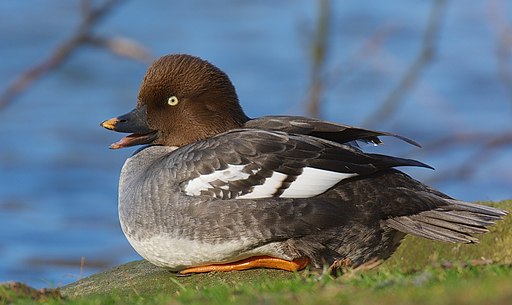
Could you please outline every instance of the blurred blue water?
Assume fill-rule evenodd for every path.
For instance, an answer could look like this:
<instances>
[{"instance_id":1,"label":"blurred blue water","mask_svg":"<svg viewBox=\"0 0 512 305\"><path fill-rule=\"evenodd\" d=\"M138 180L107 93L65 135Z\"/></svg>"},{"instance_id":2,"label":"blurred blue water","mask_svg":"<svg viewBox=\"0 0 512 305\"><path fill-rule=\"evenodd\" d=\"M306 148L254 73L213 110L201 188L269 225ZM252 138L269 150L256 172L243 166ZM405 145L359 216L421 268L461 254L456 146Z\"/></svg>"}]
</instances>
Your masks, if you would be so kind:
<instances>
[{"instance_id":1,"label":"blurred blue water","mask_svg":"<svg viewBox=\"0 0 512 305\"><path fill-rule=\"evenodd\" d=\"M39 287L62 285L97 271L138 257L126 242L118 225L116 205L118 171L132 150L111 151L106 148L120 136L100 128L98 122L127 111L134 106L139 85L146 68L144 64L116 57L102 50L84 47L62 66L27 91L9 107L0 112L0 280L20 280ZM141 1L127 2L117 8L96 30L97 34L129 37L145 45L157 56L169 53L190 53L210 60L230 75L248 115L255 117L267 114L303 114L308 82L310 36L314 28L317 4L313 1L245 1L225 0L212 2L196 1L155 1L149 6ZM407 97L406 103L391 120L377 124L378 128L400 133L424 143L459 131L498 133L512 129L512 104L498 75L496 53L497 34L491 25L498 17L490 5L501 1L471 1L449 4L444 20L435 62L424 72L418 85ZM322 112L325 119L357 125L362 123L396 84L418 51L431 4L427 0L383 2L355 1L335 1L332 12L332 39L327 71L335 76L326 91ZM78 1L48 0L43 7L38 0L16 1L0 1L0 88L4 88L18 74L38 62L74 31L80 20ZM435 186L455 197L467 200L498 200L512 197L512 154L509 146L495 152L469 179L433 180ZM412 155L436 167L438 171L417 170L408 171L421 180L437 179L474 152L479 143L469 143L446 151L422 154L414 149ZM361 48L375 32L384 29L388 33L380 45L367 56L356 56ZM411 148L390 139L381 151L399 154L411 154ZM510 4L503 2L502 17L511 18Z\"/></svg>"}]
</instances>

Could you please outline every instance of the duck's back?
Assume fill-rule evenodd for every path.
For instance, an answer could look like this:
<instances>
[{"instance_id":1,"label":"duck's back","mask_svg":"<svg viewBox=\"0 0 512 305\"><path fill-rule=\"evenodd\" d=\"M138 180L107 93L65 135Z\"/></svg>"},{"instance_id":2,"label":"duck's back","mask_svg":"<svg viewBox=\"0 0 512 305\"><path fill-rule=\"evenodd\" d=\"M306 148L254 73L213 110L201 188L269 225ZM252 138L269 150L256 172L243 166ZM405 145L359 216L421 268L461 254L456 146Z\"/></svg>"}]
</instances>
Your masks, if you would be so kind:
<instances>
[{"instance_id":1,"label":"duck's back","mask_svg":"<svg viewBox=\"0 0 512 305\"><path fill-rule=\"evenodd\" d=\"M216 136L178 149L162 146L149 146L128 159L121 174L119 210L123 230L134 247L146 258L156 264L177 269L187 266L230 261L252 255L268 255L289 260L307 256L316 267L347 259L355 266L376 259L386 259L395 251L404 235L409 234L447 242L477 242L471 234L486 232L485 227L505 214L500 210L457 201L415 180L392 167L399 165L424 166L417 161L379 155L365 154L359 149L308 135L300 136L284 132L241 129ZM317 181L301 182L300 177L314 170L311 166L322 167L315 175ZM318 183L326 172L332 184ZM293 188L294 183L302 183L303 187ZM287 183L285 176L295 177Z\"/></svg>"}]
</instances>

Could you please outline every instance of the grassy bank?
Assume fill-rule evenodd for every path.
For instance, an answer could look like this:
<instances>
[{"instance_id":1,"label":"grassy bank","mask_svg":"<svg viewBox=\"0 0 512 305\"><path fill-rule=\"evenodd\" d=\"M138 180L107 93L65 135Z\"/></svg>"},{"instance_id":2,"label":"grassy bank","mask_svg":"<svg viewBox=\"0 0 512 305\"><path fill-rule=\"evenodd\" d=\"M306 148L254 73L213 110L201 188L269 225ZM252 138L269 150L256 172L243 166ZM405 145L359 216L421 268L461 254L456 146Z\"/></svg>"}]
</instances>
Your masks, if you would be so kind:
<instances>
[{"instance_id":1,"label":"grassy bank","mask_svg":"<svg viewBox=\"0 0 512 305\"><path fill-rule=\"evenodd\" d=\"M133 262L80 281L58 290L40 291L17 285L0 287L0 304L33 304L35 300L50 304L295 304L483 304L512 304L512 216L508 216L492 228L490 233L480 236L480 245L457 245L432 242L419 238L407 237L403 244L390 260L372 271L349 272L338 278L306 271L296 274L272 270L251 270L242 272L194 275L189 277L177 277L173 274L144 262ZM512 201L491 204L512 211Z\"/></svg>"}]
</instances>

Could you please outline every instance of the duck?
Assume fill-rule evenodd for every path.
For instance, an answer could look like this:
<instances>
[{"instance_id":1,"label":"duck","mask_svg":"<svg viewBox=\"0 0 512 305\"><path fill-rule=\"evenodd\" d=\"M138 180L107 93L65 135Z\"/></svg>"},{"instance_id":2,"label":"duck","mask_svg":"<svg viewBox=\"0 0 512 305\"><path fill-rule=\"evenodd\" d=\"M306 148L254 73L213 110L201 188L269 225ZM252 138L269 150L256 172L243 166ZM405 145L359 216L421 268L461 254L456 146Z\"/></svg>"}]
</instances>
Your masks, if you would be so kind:
<instances>
[{"instance_id":1,"label":"duck","mask_svg":"<svg viewBox=\"0 0 512 305\"><path fill-rule=\"evenodd\" d=\"M206 60L186 54L169 54L161 57L151 64L142 81L135 108L127 113L102 122L101 127L128 135L110 145L112 149L140 146L125 162L120 173L118 193L118 211L121 228L132 247L147 261L183 275L214 271L218 272L259 268L270 268L293 271L309 268L359 267L389 259L407 234L448 243L477 243L478 239L473 235L488 232L487 228L508 214L504 210L455 199L414 179L396 168L406 166L432 168L420 161L381 154L364 152L362 143L381 145L381 137L394 137L419 147L415 141L393 133L366 129L300 116L267 116L250 119L242 109L235 88L226 73Z\"/></svg>"}]
</instances>

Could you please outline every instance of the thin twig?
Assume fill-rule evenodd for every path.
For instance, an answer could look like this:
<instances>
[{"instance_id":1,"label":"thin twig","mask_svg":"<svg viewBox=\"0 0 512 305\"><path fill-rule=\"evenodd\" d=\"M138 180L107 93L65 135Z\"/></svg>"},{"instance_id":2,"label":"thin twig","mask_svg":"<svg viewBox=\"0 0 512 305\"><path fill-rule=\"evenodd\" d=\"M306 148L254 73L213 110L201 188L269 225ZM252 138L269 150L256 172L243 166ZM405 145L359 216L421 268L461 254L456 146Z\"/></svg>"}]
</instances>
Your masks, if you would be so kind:
<instances>
[{"instance_id":1,"label":"thin twig","mask_svg":"<svg viewBox=\"0 0 512 305\"><path fill-rule=\"evenodd\" d=\"M406 94L412 89L419 79L422 72L431 61L435 53L437 40L446 4L446 0L436 0L433 4L431 13L429 17L428 24L423 39L421 50L417 57L398 84L375 112L366 119L362 126L369 127L369 128L374 127L381 122L387 119L396 112L397 109L403 101Z\"/></svg>"},{"instance_id":2,"label":"thin twig","mask_svg":"<svg viewBox=\"0 0 512 305\"><path fill-rule=\"evenodd\" d=\"M320 117L320 107L323 89L324 89L324 80L322 74L323 68L326 60L326 56L328 48L329 31L330 23L330 0L323 0L319 2L319 10L318 23L312 48L312 58L311 81L307 103L307 111L309 116L316 117Z\"/></svg>"},{"instance_id":3,"label":"thin twig","mask_svg":"<svg viewBox=\"0 0 512 305\"><path fill-rule=\"evenodd\" d=\"M480 147L465 160L456 166L453 166L443 172L437 174L435 178L428 181L431 183L443 180L458 179L465 179L469 177L484 166L486 161L490 159L499 149L508 146L512 146L512 132L507 131L497 135L479 132L469 133L461 133L437 139L425 145L420 151L416 150L408 154L409 157L419 152L423 153L428 152L443 152L447 150L452 146L459 146L462 144L471 144L473 147L475 143L479 143Z\"/></svg>"},{"instance_id":4,"label":"thin twig","mask_svg":"<svg viewBox=\"0 0 512 305\"><path fill-rule=\"evenodd\" d=\"M99 37L87 36L83 42L93 46L101 48L106 49L118 56L142 62L148 64L154 59L148 50L133 40L122 37Z\"/></svg>"},{"instance_id":5,"label":"thin twig","mask_svg":"<svg viewBox=\"0 0 512 305\"><path fill-rule=\"evenodd\" d=\"M346 78L355 75L361 68L361 66L367 63L369 58L373 56L376 53L380 51L384 43L395 30L392 26L383 26L372 33L371 36L366 39L358 49L346 58L343 61L339 66L332 70L326 78L328 85L336 85L341 83L342 78Z\"/></svg>"},{"instance_id":6,"label":"thin twig","mask_svg":"<svg viewBox=\"0 0 512 305\"><path fill-rule=\"evenodd\" d=\"M512 102L512 74L510 68L509 62L512 45L512 27L508 27L501 33L497 48L498 66L499 75L502 82L504 86L510 101Z\"/></svg>"},{"instance_id":7,"label":"thin twig","mask_svg":"<svg viewBox=\"0 0 512 305\"><path fill-rule=\"evenodd\" d=\"M488 141L483 145L475 152L464 162L455 170L456 176L463 178L471 176L474 172L481 168L484 163L488 160L497 152L497 148L500 148L504 146L508 146L512 145L512 133L508 132L500 135L498 135Z\"/></svg>"},{"instance_id":8,"label":"thin twig","mask_svg":"<svg viewBox=\"0 0 512 305\"><path fill-rule=\"evenodd\" d=\"M85 258L86 257L82 256L80 262L80 270L79 279L82 279L83 277L85 266Z\"/></svg>"},{"instance_id":9,"label":"thin twig","mask_svg":"<svg viewBox=\"0 0 512 305\"><path fill-rule=\"evenodd\" d=\"M489 22L495 33L496 39L496 45L497 65L498 75L504 87L510 102L512 102L512 76L511 67L509 63L512 49L512 26L507 19L506 10L506 4L502 1L489 1L488 12Z\"/></svg>"},{"instance_id":10,"label":"thin twig","mask_svg":"<svg viewBox=\"0 0 512 305\"><path fill-rule=\"evenodd\" d=\"M459 133L437 138L430 142L425 144L422 143L422 149L419 150L415 149L405 156L410 156L419 153L423 154L426 153L433 153L445 150L452 146L464 144L469 144L480 143L484 140L489 138L491 136L488 134L476 132L472 133Z\"/></svg>"},{"instance_id":11,"label":"thin twig","mask_svg":"<svg viewBox=\"0 0 512 305\"><path fill-rule=\"evenodd\" d=\"M64 61L70 57L77 48L86 43L90 43L99 39L92 36L92 30L113 8L117 4L122 0L107 0L97 7L93 8L90 0L83 0L81 3L81 11L83 18L81 23L74 34L54 50L45 60L24 72L9 85L0 95L0 110L7 106L29 86L44 75L60 66ZM111 51L114 47L106 45Z\"/></svg>"}]
</instances>

